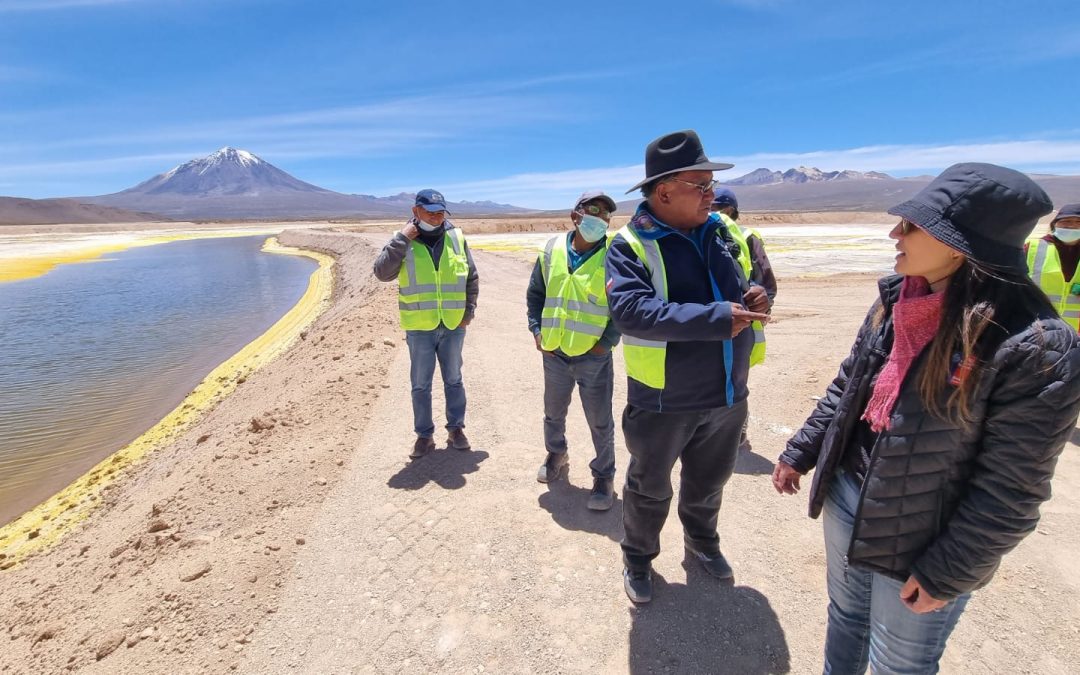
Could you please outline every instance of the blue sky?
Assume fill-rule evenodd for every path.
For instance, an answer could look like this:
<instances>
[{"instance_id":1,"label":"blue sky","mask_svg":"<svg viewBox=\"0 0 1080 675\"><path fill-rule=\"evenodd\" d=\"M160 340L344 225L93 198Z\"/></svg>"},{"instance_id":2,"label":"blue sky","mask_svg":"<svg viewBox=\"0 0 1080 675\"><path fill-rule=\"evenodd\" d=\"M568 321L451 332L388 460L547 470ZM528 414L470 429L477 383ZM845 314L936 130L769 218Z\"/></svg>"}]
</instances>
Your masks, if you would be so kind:
<instances>
[{"instance_id":1,"label":"blue sky","mask_svg":"<svg viewBox=\"0 0 1080 675\"><path fill-rule=\"evenodd\" d=\"M780 170L802 164L831 169L883 170L897 175L932 173L958 160L992 161L1035 172L1080 173L1080 6L1075 0L890 2L794 0L694 0L678 2L320 2L313 0L0 0L0 194L35 198L112 193L226 145L247 149L303 180L342 192L384 195L431 186L453 199L490 199L538 208L559 208L586 187L621 192L641 178L644 146L662 132L696 128L710 157L736 163L730 178L763 166Z\"/></svg>"}]
</instances>

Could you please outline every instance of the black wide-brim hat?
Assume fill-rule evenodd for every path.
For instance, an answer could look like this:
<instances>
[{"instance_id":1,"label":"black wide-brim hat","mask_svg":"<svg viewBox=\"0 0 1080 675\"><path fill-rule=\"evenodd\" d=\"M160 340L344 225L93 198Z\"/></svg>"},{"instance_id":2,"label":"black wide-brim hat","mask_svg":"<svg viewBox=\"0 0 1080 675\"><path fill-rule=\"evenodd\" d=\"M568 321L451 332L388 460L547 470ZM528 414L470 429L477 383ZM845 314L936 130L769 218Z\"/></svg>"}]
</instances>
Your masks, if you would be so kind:
<instances>
[{"instance_id":1,"label":"black wide-brim hat","mask_svg":"<svg viewBox=\"0 0 1080 675\"><path fill-rule=\"evenodd\" d=\"M1022 247L1040 218L1053 210L1052 202L1043 189L1029 177L1013 169L985 163L961 163L949 167L912 198L888 210L890 214L902 217L918 226L939 241L976 262L986 265L1026 273L1026 260Z\"/></svg>"},{"instance_id":2,"label":"black wide-brim hat","mask_svg":"<svg viewBox=\"0 0 1080 675\"><path fill-rule=\"evenodd\" d=\"M645 171L647 177L626 191L627 194L663 176L684 171L713 171L730 169L735 165L728 163L711 162L705 154L700 139L694 130L684 130L667 134L654 140L647 146L645 156Z\"/></svg>"}]
</instances>

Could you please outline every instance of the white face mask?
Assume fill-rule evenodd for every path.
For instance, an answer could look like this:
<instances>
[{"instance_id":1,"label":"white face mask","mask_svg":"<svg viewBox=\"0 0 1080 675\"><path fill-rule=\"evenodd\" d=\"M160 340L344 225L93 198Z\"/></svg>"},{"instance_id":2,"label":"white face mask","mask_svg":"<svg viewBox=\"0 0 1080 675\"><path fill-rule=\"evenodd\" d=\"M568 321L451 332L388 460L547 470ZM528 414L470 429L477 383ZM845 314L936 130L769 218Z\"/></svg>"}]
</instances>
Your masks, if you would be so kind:
<instances>
[{"instance_id":1,"label":"white face mask","mask_svg":"<svg viewBox=\"0 0 1080 675\"><path fill-rule=\"evenodd\" d=\"M428 233L432 233L437 231L441 229L445 223L437 225L433 225L425 222L419 217L415 217L414 219L421 230Z\"/></svg>"},{"instance_id":2,"label":"white face mask","mask_svg":"<svg viewBox=\"0 0 1080 675\"><path fill-rule=\"evenodd\" d=\"M1054 237L1063 243L1070 244L1080 241L1080 229L1056 228L1053 233Z\"/></svg>"}]
</instances>

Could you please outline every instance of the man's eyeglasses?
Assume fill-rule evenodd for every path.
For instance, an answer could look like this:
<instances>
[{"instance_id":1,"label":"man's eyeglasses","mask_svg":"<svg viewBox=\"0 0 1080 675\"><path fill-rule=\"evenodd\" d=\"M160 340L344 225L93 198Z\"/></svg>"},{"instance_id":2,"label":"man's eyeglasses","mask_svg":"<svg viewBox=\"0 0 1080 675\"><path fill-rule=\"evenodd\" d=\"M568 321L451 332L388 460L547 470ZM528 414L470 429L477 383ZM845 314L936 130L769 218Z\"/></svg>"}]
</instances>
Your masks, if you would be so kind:
<instances>
[{"instance_id":1,"label":"man's eyeglasses","mask_svg":"<svg viewBox=\"0 0 1080 675\"><path fill-rule=\"evenodd\" d=\"M899 224L900 230L900 235L905 236L918 229L917 225L903 218Z\"/></svg>"},{"instance_id":2,"label":"man's eyeglasses","mask_svg":"<svg viewBox=\"0 0 1080 675\"><path fill-rule=\"evenodd\" d=\"M703 196L712 192L719 183L719 180L711 180L707 183L704 184L696 183L675 178L670 178L670 182L679 182L697 189Z\"/></svg>"},{"instance_id":3,"label":"man's eyeglasses","mask_svg":"<svg viewBox=\"0 0 1080 675\"><path fill-rule=\"evenodd\" d=\"M605 217L610 215L610 211L606 208L597 204L582 204L577 209L578 211L592 216Z\"/></svg>"}]
</instances>

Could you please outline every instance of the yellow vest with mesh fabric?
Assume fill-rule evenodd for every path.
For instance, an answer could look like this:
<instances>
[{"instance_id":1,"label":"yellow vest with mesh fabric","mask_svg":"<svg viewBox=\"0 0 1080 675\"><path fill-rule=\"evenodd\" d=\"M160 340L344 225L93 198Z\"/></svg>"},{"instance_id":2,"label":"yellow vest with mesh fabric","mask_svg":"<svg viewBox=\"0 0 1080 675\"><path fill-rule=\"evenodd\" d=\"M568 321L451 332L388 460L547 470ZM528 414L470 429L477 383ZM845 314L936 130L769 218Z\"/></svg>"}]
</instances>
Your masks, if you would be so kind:
<instances>
[{"instance_id":1,"label":"yellow vest with mesh fabric","mask_svg":"<svg viewBox=\"0 0 1080 675\"><path fill-rule=\"evenodd\" d=\"M1028 239L1027 264L1029 272L1033 280L1044 292L1063 319L1076 330L1080 331L1080 267L1074 274L1072 279L1065 279L1057 249L1053 243L1040 239Z\"/></svg>"},{"instance_id":2,"label":"yellow vest with mesh fabric","mask_svg":"<svg viewBox=\"0 0 1080 675\"><path fill-rule=\"evenodd\" d=\"M667 342L643 339L623 334L622 340L625 365L629 377L649 387L663 390L666 380L666 360ZM617 232L625 239L639 259L644 262L650 274L652 285L659 299L668 302L668 291L666 271L659 246L655 240L642 240L626 225Z\"/></svg>"},{"instance_id":3,"label":"yellow vest with mesh fabric","mask_svg":"<svg viewBox=\"0 0 1080 675\"><path fill-rule=\"evenodd\" d=\"M558 235L548 241L539 259L546 289L546 296L541 321L541 347L548 352L558 349L568 356L578 356L587 352L597 344L607 325L609 316L605 287L604 263L610 239L605 242L603 251L595 253L571 273L569 266L567 248L570 244L566 235Z\"/></svg>"},{"instance_id":4,"label":"yellow vest with mesh fabric","mask_svg":"<svg viewBox=\"0 0 1080 675\"><path fill-rule=\"evenodd\" d=\"M764 242L759 232L751 228L744 229L726 214L719 214L723 222L740 248L739 263L747 279L751 278L752 268L752 257L747 239L751 234ZM763 325L760 321L754 321L751 326L755 340L750 359L750 366L758 365L765 360L766 352L766 343Z\"/></svg>"},{"instance_id":5,"label":"yellow vest with mesh fabric","mask_svg":"<svg viewBox=\"0 0 1080 675\"><path fill-rule=\"evenodd\" d=\"M398 276L400 325L404 330L434 330L441 323L451 330L456 329L463 319L466 306L466 283L469 271L463 235L458 228L446 229L439 265L436 270L429 248L419 241L411 240Z\"/></svg>"}]
</instances>

